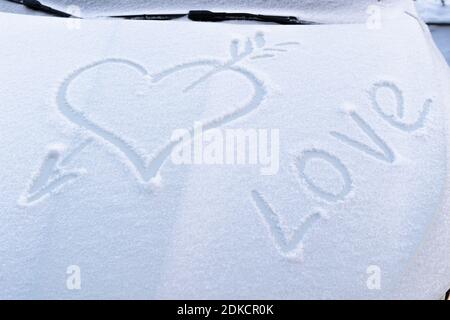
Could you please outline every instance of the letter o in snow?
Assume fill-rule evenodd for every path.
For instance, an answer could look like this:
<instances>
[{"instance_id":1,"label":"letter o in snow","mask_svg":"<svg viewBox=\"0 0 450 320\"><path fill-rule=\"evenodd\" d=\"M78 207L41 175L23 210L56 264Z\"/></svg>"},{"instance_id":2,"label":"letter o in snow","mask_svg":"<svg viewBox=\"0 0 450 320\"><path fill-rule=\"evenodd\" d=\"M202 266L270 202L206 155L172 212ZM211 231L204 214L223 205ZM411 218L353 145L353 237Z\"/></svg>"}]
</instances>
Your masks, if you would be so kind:
<instances>
[{"instance_id":1,"label":"letter o in snow","mask_svg":"<svg viewBox=\"0 0 450 320\"><path fill-rule=\"evenodd\" d=\"M305 183L309 190L324 200L333 202L344 199L352 189L352 182L350 174L345 165L336 157L323 150L312 149L310 150L303 151L302 155L296 160L296 166L300 176ZM315 159L323 160L331 165L340 176L343 184L340 190L334 192L331 190L326 190L318 185L314 181L305 171L308 162Z\"/></svg>"}]
</instances>

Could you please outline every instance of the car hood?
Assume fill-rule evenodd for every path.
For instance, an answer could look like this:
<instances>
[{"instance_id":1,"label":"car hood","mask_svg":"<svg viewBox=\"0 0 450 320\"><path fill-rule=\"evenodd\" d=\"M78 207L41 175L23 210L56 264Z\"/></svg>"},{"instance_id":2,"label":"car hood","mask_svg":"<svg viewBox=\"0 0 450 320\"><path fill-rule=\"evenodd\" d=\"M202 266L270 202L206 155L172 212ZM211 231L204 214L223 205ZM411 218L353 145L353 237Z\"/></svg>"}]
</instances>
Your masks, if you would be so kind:
<instances>
[{"instance_id":1,"label":"car hood","mask_svg":"<svg viewBox=\"0 0 450 320\"><path fill-rule=\"evenodd\" d=\"M0 188L1 298L263 298L439 298L450 281L448 245L448 118L449 114L448 71L412 7L392 22L310 26L291 26L212 23L66 19L0 14L0 41L7 44L0 53L2 115L0 119L1 153ZM271 140L275 157L268 162L261 160L268 150L259 151L259 163L228 163L219 156L227 130L239 130ZM61 283L61 276L75 264L83 273L83 290L75 293ZM200 127L217 148L209 160L195 155L203 153ZM181 161L174 152L189 151L188 161Z\"/></svg>"}]
</instances>

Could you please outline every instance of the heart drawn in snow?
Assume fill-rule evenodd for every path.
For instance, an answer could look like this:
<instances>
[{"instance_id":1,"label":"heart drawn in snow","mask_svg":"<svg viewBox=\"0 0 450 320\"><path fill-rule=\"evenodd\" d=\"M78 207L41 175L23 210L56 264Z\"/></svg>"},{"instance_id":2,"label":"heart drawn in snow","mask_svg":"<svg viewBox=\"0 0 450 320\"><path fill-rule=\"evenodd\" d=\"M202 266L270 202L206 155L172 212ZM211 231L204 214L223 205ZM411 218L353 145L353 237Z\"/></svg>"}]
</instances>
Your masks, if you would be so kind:
<instances>
[{"instance_id":1,"label":"heart drawn in snow","mask_svg":"<svg viewBox=\"0 0 450 320\"><path fill-rule=\"evenodd\" d=\"M128 59L112 58L98 61L80 68L71 73L63 82L58 90L57 99L58 107L63 116L73 123L87 130L96 136L107 141L125 156L141 181L148 182L157 175L161 167L169 156L176 145L181 142L183 137L172 139L168 137L167 141L148 154L152 156L150 160L138 153L132 144L120 135L109 129L104 128L93 120L86 116L84 112L69 102L68 91L74 81L87 72L106 65L126 67L135 72L138 76L150 78L152 83L156 85L162 80L183 71L198 69L199 67L208 68L208 71L184 88L183 92L187 92L202 83L225 72L231 72L238 75L250 84L253 89L253 94L249 100L235 106L230 110L208 119L194 119L202 123L203 130L216 128L239 118L258 108L267 93L263 84L251 71L237 65L237 63L247 57L251 59L269 58L275 56L271 54L258 54L250 56L255 50L252 42L248 38L243 52L239 52L239 42L233 41L230 47L231 58L227 61L213 60L198 60L187 63L179 64L155 74L150 74L145 67ZM283 49L268 48L264 49L265 43L262 33L255 36L255 44L258 50L287 51ZM153 108L151 99L147 104L147 108ZM295 43L283 43L290 46ZM189 133L193 136L193 127Z\"/></svg>"}]
</instances>

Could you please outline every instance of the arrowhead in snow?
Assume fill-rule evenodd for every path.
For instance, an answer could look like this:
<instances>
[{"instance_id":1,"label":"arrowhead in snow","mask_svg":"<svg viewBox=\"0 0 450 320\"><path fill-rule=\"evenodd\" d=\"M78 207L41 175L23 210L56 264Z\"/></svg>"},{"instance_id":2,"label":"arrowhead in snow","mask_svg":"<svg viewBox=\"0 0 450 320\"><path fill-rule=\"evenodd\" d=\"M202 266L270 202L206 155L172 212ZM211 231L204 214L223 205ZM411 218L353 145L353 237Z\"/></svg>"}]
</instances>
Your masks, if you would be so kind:
<instances>
[{"instance_id":1,"label":"arrowhead in snow","mask_svg":"<svg viewBox=\"0 0 450 320\"><path fill-rule=\"evenodd\" d=\"M66 167L72 159L86 147L92 140L88 139L75 148L64 157L65 149L66 149L64 145L57 144L50 147L48 152L39 171L28 190L20 199L19 203L25 206L32 204L48 195L57 189L79 177L84 171L82 170L67 170Z\"/></svg>"}]
</instances>

